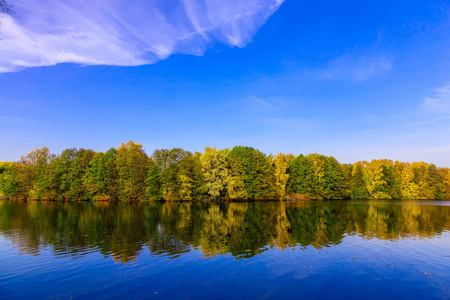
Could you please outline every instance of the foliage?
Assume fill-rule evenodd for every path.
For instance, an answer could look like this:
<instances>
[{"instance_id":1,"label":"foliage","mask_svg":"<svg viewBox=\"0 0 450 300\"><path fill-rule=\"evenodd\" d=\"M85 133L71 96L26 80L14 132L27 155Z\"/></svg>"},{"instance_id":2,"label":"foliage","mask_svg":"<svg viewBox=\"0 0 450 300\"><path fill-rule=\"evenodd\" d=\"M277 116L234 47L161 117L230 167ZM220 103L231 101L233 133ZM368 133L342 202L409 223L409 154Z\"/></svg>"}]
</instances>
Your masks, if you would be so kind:
<instances>
[{"instance_id":1,"label":"foliage","mask_svg":"<svg viewBox=\"0 0 450 300\"><path fill-rule=\"evenodd\" d=\"M87 196L91 197L97 200L118 199L117 191L118 189L117 182L117 172L115 166L115 160L117 153L117 149L111 148L106 153L100 152L95 154L89 164L89 166L83 178L83 183Z\"/></svg>"},{"instance_id":2,"label":"foliage","mask_svg":"<svg viewBox=\"0 0 450 300\"><path fill-rule=\"evenodd\" d=\"M204 178L203 182L205 191L211 199L215 199L225 196L225 190L227 182L228 175L227 164L225 158L225 154L221 151L215 148L205 147L205 150L200 159Z\"/></svg>"},{"instance_id":3,"label":"foliage","mask_svg":"<svg viewBox=\"0 0 450 300\"><path fill-rule=\"evenodd\" d=\"M181 200L185 201L226 200L275 200L300 201L334 199L450 199L450 168L441 168L422 162L405 163L383 159L368 161L360 161L353 164L340 164L335 158L318 154L300 155L285 154L267 155L251 147L237 146L231 149L219 149L206 147L203 153L193 153L179 148L155 150L149 158L140 144L131 141L121 144L117 149L112 148L105 152L96 152L92 150L71 148L62 151L59 155L53 154L45 147L33 150L16 162L0 162L0 197L23 199L50 200L64 201L87 200L132 201L136 200L167 201Z\"/></svg>"},{"instance_id":4,"label":"foliage","mask_svg":"<svg viewBox=\"0 0 450 300\"><path fill-rule=\"evenodd\" d=\"M289 165L289 161L293 159L293 155L286 155L282 153L278 153L272 158L273 162L274 169L275 185L275 190L278 197L276 198L281 199L285 196L287 183L289 178L289 174L287 172Z\"/></svg>"},{"instance_id":5,"label":"foliage","mask_svg":"<svg viewBox=\"0 0 450 300\"><path fill-rule=\"evenodd\" d=\"M117 183L119 187L119 198L122 200L136 200L144 198L145 194L145 183L147 175L147 171L148 157L142 148L141 144L130 141L120 145L115 156L115 165L117 169Z\"/></svg>"},{"instance_id":6,"label":"foliage","mask_svg":"<svg viewBox=\"0 0 450 300\"><path fill-rule=\"evenodd\" d=\"M275 188L274 171L270 156L269 158L260 151L251 147L235 146L230 152L227 157L230 163L231 170L233 169L231 173L238 174L244 185L244 189L247 195L251 199L260 200L272 198L275 198Z\"/></svg>"}]
</instances>

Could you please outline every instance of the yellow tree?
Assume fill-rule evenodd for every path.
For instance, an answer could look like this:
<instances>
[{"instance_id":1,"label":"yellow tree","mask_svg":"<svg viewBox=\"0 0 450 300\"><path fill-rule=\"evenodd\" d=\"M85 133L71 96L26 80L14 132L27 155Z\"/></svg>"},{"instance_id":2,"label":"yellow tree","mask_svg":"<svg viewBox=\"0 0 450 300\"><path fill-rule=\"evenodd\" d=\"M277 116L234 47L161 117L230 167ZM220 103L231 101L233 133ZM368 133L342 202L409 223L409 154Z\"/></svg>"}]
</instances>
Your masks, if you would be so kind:
<instances>
[{"instance_id":1,"label":"yellow tree","mask_svg":"<svg viewBox=\"0 0 450 300\"><path fill-rule=\"evenodd\" d=\"M411 164L408 162L404 163L398 163L398 166L401 173L401 190L402 198L405 199L416 199L418 191L418 187L414 182L414 173Z\"/></svg>"},{"instance_id":2,"label":"yellow tree","mask_svg":"<svg viewBox=\"0 0 450 300\"><path fill-rule=\"evenodd\" d=\"M220 150L216 150L216 148L206 147L205 146L205 150L200 159L202 167L204 188L208 194L211 198L217 198L223 195L227 183L228 173L227 167L225 159L225 154Z\"/></svg>"},{"instance_id":3,"label":"yellow tree","mask_svg":"<svg viewBox=\"0 0 450 300\"><path fill-rule=\"evenodd\" d=\"M180 186L179 195L181 200L192 200L192 193L193 181L189 176L184 174L180 174L178 177L180 182Z\"/></svg>"},{"instance_id":4,"label":"yellow tree","mask_svg":"<svg viewBox=\"0 0 450 300\"><path fill-rule=\"evenodd\" d=\"M247 199L248 195L244 188L244 183L240 176L238 175L229 174L227 178L227 197L231 200L243 199Z\"/></svg>"},{"instance_id":5,"label":"yellow tree","mask_svg":"<svg viewBox=\"0 0 450 300\"><path fill-rule=\"evenodd\" d=\"M448 168L440 168L439 171L440 174L442 179L443 199L450 199L450 169Z\"/></svg>"},{"instance_id":6,"label":"yellow tree","mask_svg":"<svg viewBox=\"0 0 450 300\"><path fill-rule=\"evenodd\" d=\"M416 199L435 199L434 191L434 187L430 184L429 179L429 165L424 162L414 162L411 164L414 174L414 182L417 186L417 192Z\"/></svg>"},{"instance_id":7,"label":"yellow tree","mask_svg":"<svg viewBox=\"0 0 450 300\"><path fill-rule=\"evenodd\" d=\"M289 232L291 225L286 213L286 206L285 202L281 202L276 205L276 237L274 241L275 245L281 250L285 249L293 244L291 236Z\"/></svg>"},{"instance_id":8,"label":"yellow tree","mask_svg":"<svg viewBox=\"0 0 450 300\"><path fill-rule=\"evenodd\" d=\"M281 200L284 196L286 191L286 187L289 177L289 173L288 175L287 170L289 166L289 162L292 158L293 156L292 154L288 155L286 155L282 153L278 153L272 158L275 172L275 181L276 193L278 197Z\"/></svg>"},{"instance_id":9,"label":"yellow tree","mask_svg":"<svg viewBox=\"0 0 450 300\"><path fill-rule=\"evenodd\" d=\"M365 221L365 226L367 231L366 236L371 237L375 237L381 239L388 239L388 225L389 215L382 209L378 205L373 203L369 203L369 207Z\"/></svg>"},{"instance_id":10,"label":"yellow tree","mask_svg":"<svg viewBox=\"0 0 450 300\"><path fill-rule=\"evenodd\" d=\"M316 153L312 154L309 154L307 157L311 164L313 172L313 180L312 184L313 190L316 196L315 198L321 200L323 199L326 192L325 169L325 157Z\"/></svg>"},{"instance_id":11,"label":"yellow tree","mask_svg":"<svg viewBox=\"0 0 450 300\"><path fill-rule=\"evenodd\" d=\"M387 191L387 183L384 177L384 163L383 165L384 160L372 160L370 163L364 162L364 172L363 178L370 198L375 199L389 199L391 198Z\"/></svg>"},{"instance_id":12,"label":"yellow tree","mask_svg":"<svg viewBox=\"0 0 450 300\"><path fill-rule=\"evenodd\" d=\"M200 187L203 180L203 177L201 173L201 160L200 162L201 154L197 152L193 155L189 154L187 156L177 163L175 172L177 177L176 182L178 186L178 197L182 200L193 200L198 198L198 191Z\"/></svg>"}]
</instances>

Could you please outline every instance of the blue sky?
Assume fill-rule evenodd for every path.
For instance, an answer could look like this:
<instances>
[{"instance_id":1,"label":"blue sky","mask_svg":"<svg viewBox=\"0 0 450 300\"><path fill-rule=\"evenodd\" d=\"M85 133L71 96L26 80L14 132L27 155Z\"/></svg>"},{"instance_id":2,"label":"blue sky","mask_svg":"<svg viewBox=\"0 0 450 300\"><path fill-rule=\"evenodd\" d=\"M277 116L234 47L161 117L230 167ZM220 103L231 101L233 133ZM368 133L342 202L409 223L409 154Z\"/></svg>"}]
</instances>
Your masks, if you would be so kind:
<instances>
[{"instance_id":1,"label":"blue sky","mask_svg":"<svg viewBox=\"0 0 450 300\"><path fill-rule=\"evenodd\" d=\"M0 73L0 161L14 161L34 148L46 146L56 153L72 146L104 151L130 139L142 143L148 154L159 148L181 147L191 151L202 151L205 146L226 147L249 145L268 153L319 153L333 156L343 163L382 158L404 161L424 161L450 167L450 6L447 1L364 1L232 0L136 1L131 5L123 0L107 1L95 0L83 1L28 0L14 3L16 14L11 17L1 13Z\"/></svg>"}]
</instances>

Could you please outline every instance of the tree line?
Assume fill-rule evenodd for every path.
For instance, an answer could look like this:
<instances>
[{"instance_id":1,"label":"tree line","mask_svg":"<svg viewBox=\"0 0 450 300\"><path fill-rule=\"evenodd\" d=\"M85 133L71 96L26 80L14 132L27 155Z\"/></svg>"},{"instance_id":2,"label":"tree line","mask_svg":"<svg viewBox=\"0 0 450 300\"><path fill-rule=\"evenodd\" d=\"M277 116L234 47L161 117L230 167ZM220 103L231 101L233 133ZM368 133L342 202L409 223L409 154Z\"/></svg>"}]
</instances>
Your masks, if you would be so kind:
<instances>
[{"instance_id":1,"label":"tree line","mask_svg":"<svg viewBox=\"0 0 450 300\"><path fill-rule=\"evenodd\" d=\"M84 200L132 201L139 200L166 201L251 200L256 201L271 200L378 199L450 199L450 169L437 167L423 162L406 163L384 159L357 162L353 164L340 164L335 158L318 154L301 155L285 154L267 155L253 147L236 146L231 149L219 149L206 147L203 153L197 152L193 153L179 148L155 150L149 157L140 144L131 141L104 152L98 152L88 149L67 149L58 154L54 154L46 147L35 149L16 162L0 162L0 196L19 199L54 200L61 201Z\"/></svg>"}]
</instances>

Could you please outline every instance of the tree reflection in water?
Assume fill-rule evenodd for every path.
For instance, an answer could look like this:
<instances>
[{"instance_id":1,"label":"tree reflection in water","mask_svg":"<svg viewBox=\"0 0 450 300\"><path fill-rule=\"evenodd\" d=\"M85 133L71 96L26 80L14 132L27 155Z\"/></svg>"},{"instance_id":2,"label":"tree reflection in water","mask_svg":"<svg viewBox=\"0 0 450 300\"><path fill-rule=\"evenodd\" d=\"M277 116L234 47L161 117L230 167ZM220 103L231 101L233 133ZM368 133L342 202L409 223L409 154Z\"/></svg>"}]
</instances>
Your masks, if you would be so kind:
<instances>
[{"instance_id":1,"label":"tree reflection in water","mask_svg":"<svg viewBox=\"0 0 450 300\"><path fill-rule=\"evenodd\" d=\"M99 252L119 262L125 263L136 259L141 251L148 249L154 255L165 255L172 258L197 248L206 257L229 253L238 259L257 255L269 248L306 247L311 246L319 249L341 243L345 236L356 234L368 239L374 238L386 240L394 240L407 237L431 237L450 229L450 206L441 205L428 205L423 202L394 202L370 201L357 203L348 201L295 203L274 202L262 203L224 203L220 204L200 203L117 203L91 202L75 203L0 201L0 234L22 252L38 255L42 250L49 250L57 256L61 255L78 257L93 251Z\"/></svg>"}]
</instances>

